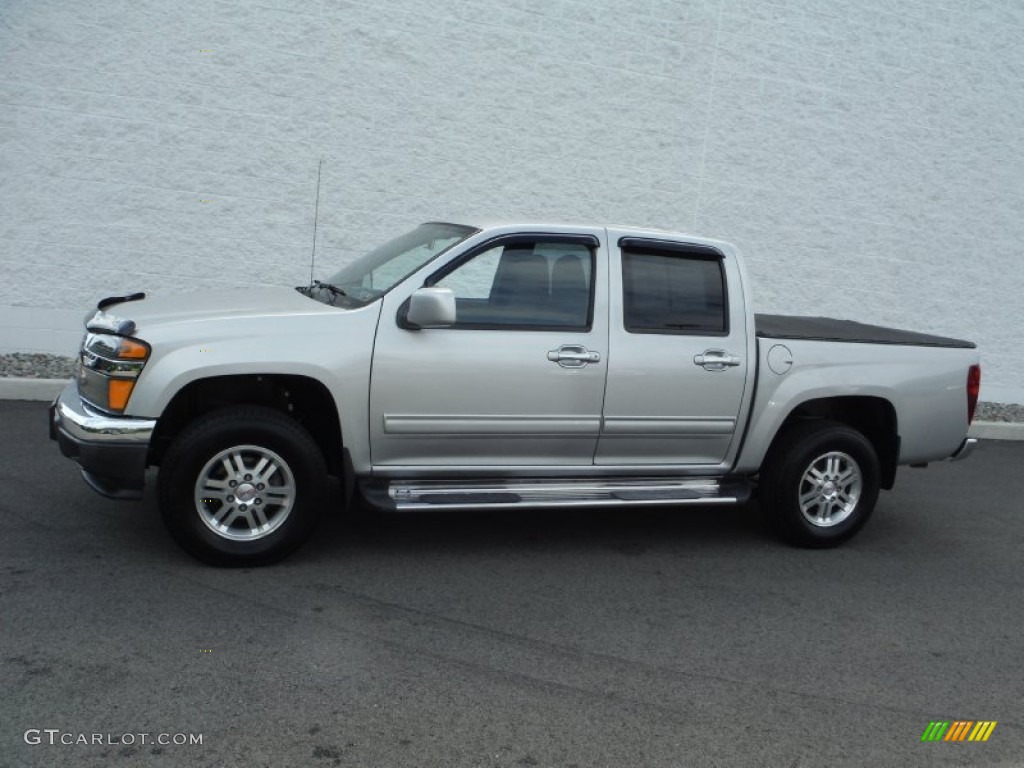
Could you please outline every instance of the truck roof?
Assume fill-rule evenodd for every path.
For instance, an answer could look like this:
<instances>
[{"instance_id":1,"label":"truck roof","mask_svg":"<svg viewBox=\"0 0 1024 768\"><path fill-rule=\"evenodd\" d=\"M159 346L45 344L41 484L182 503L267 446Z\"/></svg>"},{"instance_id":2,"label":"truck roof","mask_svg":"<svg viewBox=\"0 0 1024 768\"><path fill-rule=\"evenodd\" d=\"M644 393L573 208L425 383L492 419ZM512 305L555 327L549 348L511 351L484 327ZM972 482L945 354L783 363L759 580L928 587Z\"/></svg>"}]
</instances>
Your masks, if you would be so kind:
<instances>
[{"instance_id":1,"label":"truck roof","mask_svg":"<svg viewBox=\"0 0 1024 768\"><path fill-rule=\"evenodd\" d=\"M474 227L482 231L505 229L529 231L568 230L582 228L611 229L632 232L644 236L662 235L685 239L689 241L717 245L729 245L728 243L716 238L700 235L692 232L655 227L643 227L631 225L612 224L590 221L525 220L482 217L461 217L436 223L448 223Z\"/></svg>"},{"instance_id":2,"label":"truck roof","mask_svg":"<svg viewBox=\"0 0 1024 768\"><path fill-rule=\"evenodd\" d=\"M484 230L499 228L521 228L525 229L538 228L552 229L565 228L609 228L689 236L698 236L691 232L655 227L644 227L629 225L610 224L606 222L602 222L579 220L575 221L555 220L535 220L505 219L494 217L462 217L458 219L447 220L446 223L460 224Z\"/></svg>"}]
</instances>

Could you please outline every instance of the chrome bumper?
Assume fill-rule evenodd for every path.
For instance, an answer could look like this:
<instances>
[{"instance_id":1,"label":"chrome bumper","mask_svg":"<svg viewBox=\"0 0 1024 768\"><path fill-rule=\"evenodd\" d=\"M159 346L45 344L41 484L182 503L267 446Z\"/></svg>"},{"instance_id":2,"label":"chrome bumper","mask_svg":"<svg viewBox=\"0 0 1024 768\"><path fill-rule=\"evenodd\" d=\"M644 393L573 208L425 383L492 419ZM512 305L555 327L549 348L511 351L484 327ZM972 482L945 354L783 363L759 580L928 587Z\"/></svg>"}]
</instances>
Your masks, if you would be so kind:
<instances>
[{"instance_id":1,"label":"chrome bumper","mask_svg":"<svg viewBox=\"0 0 1024 768\"><path fill-rule=\"evenodd\" d=\"M148 445L156 425L156 420L109 416L92 409L79 398L76 382L71 381L54 403L54 425L56 429L62 429L74 440L105 443L140 443Z\"/></svg>"},{"instance_id":2,"label":"chrome bumper","mask_svg":"<svg viewBox=\"0 0 1024 768\"><path fill-rule=\"evenodd\" d=\"M976 447L978 442L978 438L965 438L958 449L949 457L949 461L958 461L968 458Z\"/></svg>"},{"instance_id":3,"label":"chrome bumper","mask_svg":"<svg viewBox=\"0 0 1024 768\"><path fill-rule=\"evenodd\" d=\"M50 407L50 437L57 441L63 454L75 460L81 467L84 479L97 492L113 498L139 498L142 490L150 440L157 423L155 419L108 416L93 409L81 401L75 381L71 381Z\"/></svg>"}]
</instances>

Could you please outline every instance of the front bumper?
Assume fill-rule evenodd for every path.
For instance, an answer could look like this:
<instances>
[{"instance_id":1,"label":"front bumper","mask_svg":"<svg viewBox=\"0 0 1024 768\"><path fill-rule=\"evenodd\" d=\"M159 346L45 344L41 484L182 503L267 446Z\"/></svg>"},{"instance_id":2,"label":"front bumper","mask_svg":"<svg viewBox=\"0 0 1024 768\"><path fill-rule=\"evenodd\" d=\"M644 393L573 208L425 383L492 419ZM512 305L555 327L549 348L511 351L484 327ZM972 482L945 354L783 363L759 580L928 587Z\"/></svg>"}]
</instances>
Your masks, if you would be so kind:
<instances>
[{"instance_id":1,"label":"front bumper","mask_svg":"<svg viewBox=\"0 0 1024 768\"><path fill-rule=\"evenodd\" d=\"M63 454L75 460L82 470L83 478L95 491L112 498L139 498L142 494L149 445L157 420L108 416L93 409L84 403L79 396L76 381L71 381L51 406L49 420L51 438L57 441Z\"/></svg>"}]
</instances>

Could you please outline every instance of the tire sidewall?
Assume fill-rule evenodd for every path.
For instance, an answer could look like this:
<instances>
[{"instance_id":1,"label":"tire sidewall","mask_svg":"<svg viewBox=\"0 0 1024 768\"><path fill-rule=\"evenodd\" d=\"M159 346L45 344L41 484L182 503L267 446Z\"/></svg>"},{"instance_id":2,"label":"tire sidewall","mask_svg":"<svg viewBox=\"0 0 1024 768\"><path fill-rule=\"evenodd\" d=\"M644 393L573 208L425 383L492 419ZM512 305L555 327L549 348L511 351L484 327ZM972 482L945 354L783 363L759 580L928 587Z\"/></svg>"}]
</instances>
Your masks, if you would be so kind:
<instances>
[{"instance_id":1,"label":"tire sidewall","mask_svg":"<svg viewBox=\"0 0 1024 768\"><path fill-rule=\"evenodd\" d=\"M182 432L171 447L159 477L161 510L166 525L173 536L187 551L202 560L217 565L258 565L278 560L299 547L310 536L322 506L326 476L326 467L319 449L301 427L272 411L268 414L229 410L209 417ZM279 455L291 470L295 483L295 498L287 519L276 530L261 538L251 541L234 541L219 536L205 524L196 508L195 485L201 471L210 459L223 450L240 445L254 445L268 449Z\"/></svg>"}]
</instances>

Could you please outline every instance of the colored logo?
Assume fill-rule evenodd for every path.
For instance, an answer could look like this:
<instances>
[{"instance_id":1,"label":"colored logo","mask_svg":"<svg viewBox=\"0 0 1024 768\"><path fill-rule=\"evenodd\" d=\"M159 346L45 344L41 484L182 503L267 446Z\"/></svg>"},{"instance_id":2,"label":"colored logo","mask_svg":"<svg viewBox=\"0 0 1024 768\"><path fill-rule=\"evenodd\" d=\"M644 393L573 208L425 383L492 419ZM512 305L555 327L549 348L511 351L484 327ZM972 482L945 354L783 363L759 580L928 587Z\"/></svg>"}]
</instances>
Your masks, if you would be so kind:
<instances>
[{"instance_id":1,"label":"colored logo","mask_svg":"<svg viewBox=\"0 0 1024 768\"><path fill-rule=\"evenodd\" d=\"M977 742L988 741L998 721L931 721L921 736L921 742L952 741L960 742L965 741Z\"/></svg>"}]
</instances>

